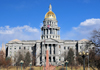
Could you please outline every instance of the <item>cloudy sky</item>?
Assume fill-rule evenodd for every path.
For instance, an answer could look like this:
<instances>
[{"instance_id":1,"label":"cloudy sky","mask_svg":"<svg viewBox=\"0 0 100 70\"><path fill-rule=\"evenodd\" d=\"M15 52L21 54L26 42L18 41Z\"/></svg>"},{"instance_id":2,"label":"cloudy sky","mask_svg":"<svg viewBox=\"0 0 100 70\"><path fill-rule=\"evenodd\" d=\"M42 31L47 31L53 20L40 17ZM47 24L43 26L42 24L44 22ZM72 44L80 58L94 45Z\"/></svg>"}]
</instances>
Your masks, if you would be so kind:
<instances>
[{"instance_id":1,"label":"cloudy sky","mask_svg":"<svg viewBox=\"0 0 100 70\"><path fill-rule=\"evenodd\" d=\"M60 31L61 39L64 40L79 40L84 38L89 39L91 31L95 29L96 29L100 28L100 0L0 0L0 47L2 43L6 43L11 40L15 39L24 40L40 40L41 31L40 28L42 26L45 15L48 11L48 9L50 2L52 6L52 10L56 15L58 21L58 25L61 29Z\"/></svg>"}]
</instances>

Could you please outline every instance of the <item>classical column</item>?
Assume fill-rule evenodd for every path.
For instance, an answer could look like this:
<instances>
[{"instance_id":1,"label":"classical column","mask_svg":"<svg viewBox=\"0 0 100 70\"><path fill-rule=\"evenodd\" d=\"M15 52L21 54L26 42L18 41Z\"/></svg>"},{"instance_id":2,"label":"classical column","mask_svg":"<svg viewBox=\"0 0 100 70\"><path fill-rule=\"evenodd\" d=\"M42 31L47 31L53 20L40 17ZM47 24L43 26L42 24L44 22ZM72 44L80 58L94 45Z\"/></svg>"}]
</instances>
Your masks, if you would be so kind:
<instances>
[{"instance_id":1,"label":"classical column","mask_svg":"<svg viewBox=\"0 0 100 70\"><path fill-rule=\"evenodd\" d=\"M51 27L51 35L53 33L53 29Z\"/></svg>"},{"instance_id":2,"label":"classical column","mask_svg":"<svg viewBox=\"0 0 100 70\"><path fill-rule=\"evenodd\" d=\"M40 50L40 44L38 42L36 45L36 65L40 65L40 57L39 54L40 56L40 51L37 50Z\"/></svg>"},{"instance_id":3,"label":"classical column","mask_svg":"<svg viewBox=\"0 0 100 70\"><path fill-rule=\"evenodd\" d=\"M51 56L51 66L53 63L53 56Z\"/></svg>"},{"instance_id":4,"label":"classical column","mask_svg":"<svg viewBox=\"0 0 100 70\"><path fill-rule=\"evenodd\" d=\"M50 34L50 29L48 29L48 34Z\"/></svg>"},{"instance_id":5,"label":"classical column","mask_svg":"<svg viewBox=\"0 0 100 70\"><path fill-rule=\"evenodd\" d=\"M45 48L45 44L42 44L42 55L46 54L45 53L45 50L44 52Z\"/></svg>"},{"instance_id":6,"label":"classical column","mask_svg":"<svg viewBox=\"0 0 100 70\"><path fill-rule=\"evenodd\" d=\"M44 34L44 28L43 30L43 36Z\"/></svg>"}]
</instances>

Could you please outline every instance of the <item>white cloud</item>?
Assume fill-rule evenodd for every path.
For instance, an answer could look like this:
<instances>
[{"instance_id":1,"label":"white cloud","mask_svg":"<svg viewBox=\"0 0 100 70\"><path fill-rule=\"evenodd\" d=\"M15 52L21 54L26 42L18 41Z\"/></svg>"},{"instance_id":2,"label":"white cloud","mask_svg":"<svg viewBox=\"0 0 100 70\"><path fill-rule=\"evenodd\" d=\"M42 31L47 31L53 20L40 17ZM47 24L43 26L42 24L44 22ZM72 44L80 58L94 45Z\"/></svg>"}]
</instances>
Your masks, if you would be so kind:
<instances>
[{"instance_id":1,"label":"white cloud","mask_svg":"<svg viewBox=\"0 0 100 70\"><path fill-rule=\"evenodd\" d=\"M36 40L40 39L40 29L34 28L36 27L31 27L27 25L25 25L23 26L12 27L8 26L0 27L0 45L2 42L6 43L11 40L15 39L24 40Z\"/></svg>"},{"instance_id":2,"label":"white cloud","mask_svg":"<svg viewBox=\"0 0 100 70\"><path fill-rule=\"evenodd\" d=\"M66 32L65 36L67 37L63 37L69 39L74 39L79 40L84 38L88 39L90 37L90 33L95 29L99 29L100 27L100 19L99 18L97 19L93 18L91 19L87 19L84 21L80 23L78 27L72 27L72 30L68 32Z\"/></svg>"},{"instance_id":3,"label":"white cloud","mask_svg":"<svg viewBox=\"0 0 100 70\"><path fill-rule=\"evenodd\" d=\"M88 19L83 22L81 22L80 26L89 26L93 25L100 24L100 19L96 19L92 18L93 19Z\"/></svg>"}]
</instances>

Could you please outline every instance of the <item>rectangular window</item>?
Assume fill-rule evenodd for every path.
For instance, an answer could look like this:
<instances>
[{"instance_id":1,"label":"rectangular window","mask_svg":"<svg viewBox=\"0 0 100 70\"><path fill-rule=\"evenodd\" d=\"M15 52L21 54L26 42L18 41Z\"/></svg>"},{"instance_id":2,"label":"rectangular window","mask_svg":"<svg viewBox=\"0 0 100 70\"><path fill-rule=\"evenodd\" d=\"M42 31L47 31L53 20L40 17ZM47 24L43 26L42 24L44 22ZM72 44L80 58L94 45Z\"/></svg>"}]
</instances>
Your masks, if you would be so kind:
<instances>
[{"instance_id":1,"label":"rectangular window","mask_svg":"<svg viewBox=\"0 0 100 70\"><path fill-rule=\"evenodd\" d=\"M10 50L12 49L11 47Z\"/></svg>"},{"instance_id":2,"label":"rectangular window","mask_svg":"<svg viewBox=\"0 0 100 70\"><path fill-rule=\"evenodd\" d=\"M66 47L63 48L66 49Z\"/></svg>"},{"instance_id":3,"label":"rectangular window","mask_svg":"<svg viewBox=\"0 0 100 70\"><path fill-rule=\"evenodd\" d=\"M69 46L68 49L69 51Z\"/></svg>"},{"instance_id":4,"label":"rectangular window","mask_svg":"<svg viewBox=\"0 0 100 70\"><path fill-rule=\"evenodd\" d=\"M55 62L55 57L53 57L53 62Z\"/></svg>"},{"instance_id":5,"label":"rectangular window","mask_svg":"<svg viewBox=\"0 0 100 70\"><path fill-rule=\"evenodd\" d=\"M18 48L21 49L21 47Z\"/></svg>"},{"instance_id":6,"label":"rectangular window","mask_svg":"<svg viewBox=\"0 0 100 70\"><path fill-rule=\"evenodd\" d=\"M33 47L31 47L31 50L33 50Z\"/></svg>"},{"instance_id":7,"label":"rectangular window","mask_svg":"<svg viewBox=\"0 0 100 70\"><path fill-rule=\"evenodd\" d=\"M27 47L24 47L24 51L26 48Z\"/></svg>"},{"instance_id":8,"label":"rectangular window","mask_svg":"<svg viewBox=\"0 0 100 70\"><path fill-rule=\"evenodd\" d=\"M59 61L61 61L61 58L59 58Z\"/></svg>"},{"instance_id":9,"label":"rectangular window","mask_svg":"<svg viewBox=\"0 0 100 70\"><path fill-rule=\"evenodd\" d=\"M49 62L51 62L51 57L49 57Z\"/></svg>"},{"instance_id":10,"label":"rectangular window","mask_svg":"<svg viewBox=\"0 0 100 70\"><path fill-rule=\"evenodd\" d=\"M15 47L14 49L16 49Z\"/></svg>"}]
</instances>

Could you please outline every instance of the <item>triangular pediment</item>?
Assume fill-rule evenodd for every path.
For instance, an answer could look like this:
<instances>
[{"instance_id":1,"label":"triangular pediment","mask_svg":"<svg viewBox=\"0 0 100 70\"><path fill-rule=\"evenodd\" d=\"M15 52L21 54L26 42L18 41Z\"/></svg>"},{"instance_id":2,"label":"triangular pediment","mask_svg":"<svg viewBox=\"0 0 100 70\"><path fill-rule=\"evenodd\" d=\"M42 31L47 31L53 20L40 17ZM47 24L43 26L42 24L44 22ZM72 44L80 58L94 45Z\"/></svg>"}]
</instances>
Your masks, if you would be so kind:
<instances>
[{"instance_id":1,"label":"triangular pediment","mask_svg":"<svg viewBox=\"0 0 100 70\"><path fill-rule=\"evenodd\" d=\"M15 39L8 42L11 43L17 43L15 44L20 43L21 43L21 41L17 39Z\"/></svg>"}]
</instances>

